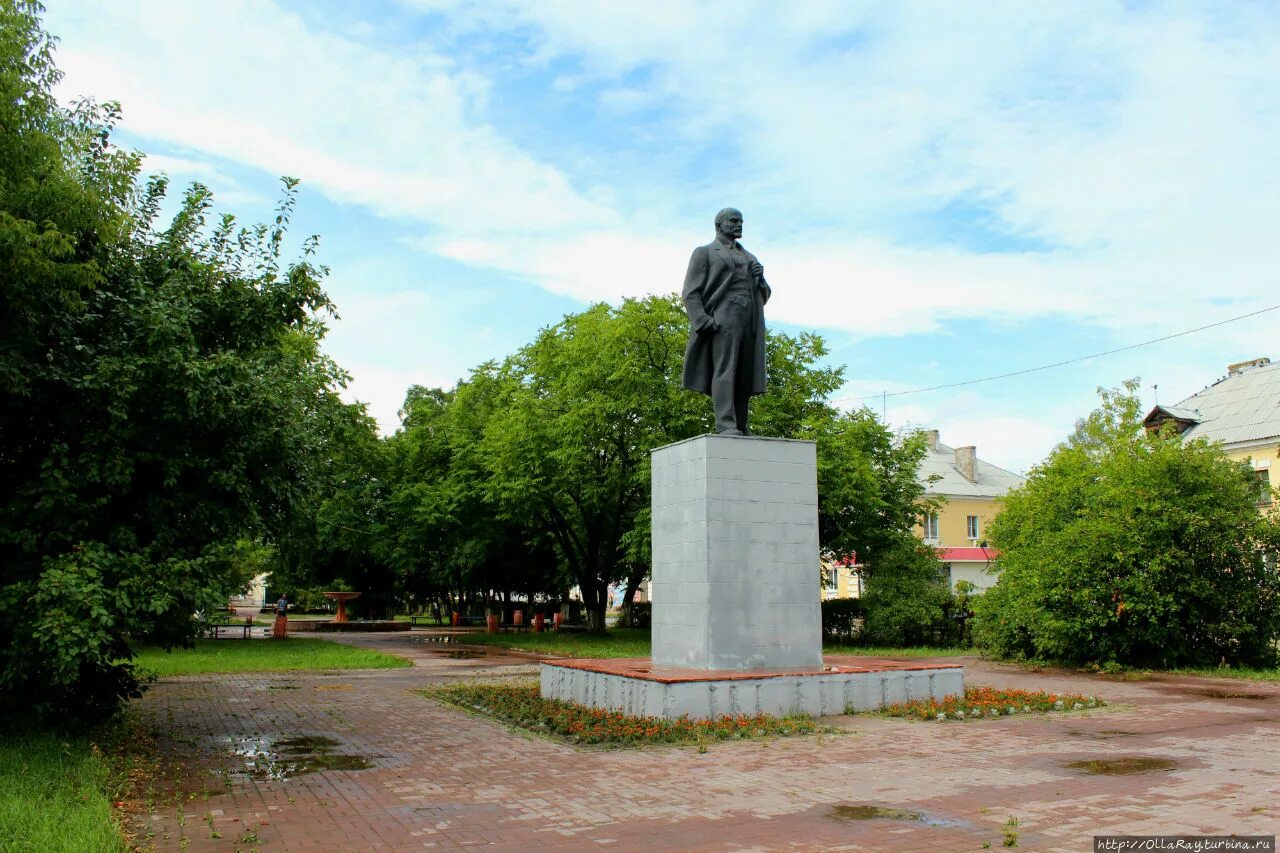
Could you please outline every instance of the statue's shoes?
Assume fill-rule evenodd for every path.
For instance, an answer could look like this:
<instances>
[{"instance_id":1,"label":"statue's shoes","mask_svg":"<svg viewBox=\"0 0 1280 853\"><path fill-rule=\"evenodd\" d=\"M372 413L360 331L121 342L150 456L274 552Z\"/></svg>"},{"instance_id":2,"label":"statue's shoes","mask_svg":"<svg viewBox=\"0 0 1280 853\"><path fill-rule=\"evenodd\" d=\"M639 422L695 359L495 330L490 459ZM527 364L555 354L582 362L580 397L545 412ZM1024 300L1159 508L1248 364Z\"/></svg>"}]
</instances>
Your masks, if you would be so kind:
<instances>
[{"instance_id":1,"label":"statue's shoes","mask_svg":"<svg viewBox=\"0 0 1280 853\"><path fill-rule=\"evenodd\" d=\"M716 434L723 436L743 436L744 434L742 431L735 428L720 431Z\"/></svg>"}]
</instances>

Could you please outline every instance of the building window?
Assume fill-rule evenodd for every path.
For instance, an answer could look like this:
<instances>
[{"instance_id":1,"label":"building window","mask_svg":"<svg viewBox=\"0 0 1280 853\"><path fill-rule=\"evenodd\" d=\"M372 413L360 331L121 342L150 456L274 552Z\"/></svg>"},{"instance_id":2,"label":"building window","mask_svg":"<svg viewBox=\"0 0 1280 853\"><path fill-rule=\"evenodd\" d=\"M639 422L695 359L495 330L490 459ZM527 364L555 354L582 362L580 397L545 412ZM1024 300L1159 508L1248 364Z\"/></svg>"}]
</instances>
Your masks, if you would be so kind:
<instances>
[{"instance_id":1,"label":"building window","mask_svg":"<svg viewBox=\"0 0 1280 853\"><path fill-rule=\"evenodd\" d=\"M839 570L838 566L832 565L825 571L826 585L826 589L831 592L838 592L838 576Z\"/></svg>"},{"instance_id":2,"label":"building window","mask_svg":"<svg viewBox=\"0 0 1280 853\"><path fill-rule=\"evenodd\" d=\"M975 540L979 538L980 534L979 517L974 515L969 515L967 518L967 537L970 539Z\"/></svg>"},{"instance_id":3,"label":"building window","mask_svg":"<svg viewBox=\"0 0 1280 853\"><path fill-rule=\"evenodd\" d=\"M930 514L924 517L923 526L923 538L927 541L937 541L939 537L939 520L937 514Z\"/></svg>"},{"instance_id":4,"label":"building window","mask_svg":"<svg viewBox=\"0 0 1280 853\"><path fill-rule=\"evenodd\" d=\"M1255 471L1255 475L1258 486L1258 502L1264 504L1270 504L1272 501L1272 496L1268 469L1260 469Z\"/></svg>"}]
</instances>

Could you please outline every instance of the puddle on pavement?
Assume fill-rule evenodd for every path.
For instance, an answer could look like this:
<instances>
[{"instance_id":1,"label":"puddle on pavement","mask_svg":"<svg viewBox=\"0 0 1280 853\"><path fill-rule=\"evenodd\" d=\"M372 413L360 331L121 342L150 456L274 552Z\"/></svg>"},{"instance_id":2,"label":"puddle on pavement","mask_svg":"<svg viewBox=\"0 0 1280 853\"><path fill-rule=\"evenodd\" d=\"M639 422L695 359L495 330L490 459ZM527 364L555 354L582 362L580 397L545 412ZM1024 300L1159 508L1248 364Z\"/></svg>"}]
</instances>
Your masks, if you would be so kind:
<instances>
[{"instance_id":1,"label":"puddle on pavement","mask_svg":"<svg viewBox=\"0 0 1280 853\"><path fill-rule=\"evenodd\" d=\"M1138 756L1109 759L1096 759L1067 762L1063 766L1069 769L1077 770L1089 775L1118 776L1172 770L1178 767L1178 762L1168 759Z\"/></svg>"},{"instance_id":2,"label":"puddle on pavement","mask_svg":"<svg viewBox=\"0 0 1280 853\"><path fill-rule=\"evenodd\" d=\"M956 822L934 817L923 812L910 809L886 806L863 804L849 805L834 805L825 813L828 819L842 822L872 820L878 819L920 823L930 826L954 825Z\"/></svg>"},{"instance_id":3,"label":"puddle on pavement","mask_svg":"<svg viewBox=\"0 0 1280 853\"><path fill-rule=\"evenodd\" d=\"M1200 691L1196 694L1209 698L1224 699L1243 699L1259 701L1271 700L1275 697L1268 694L1237 692L1213 689Z\"/></svg>"},{"instance_id":4,"label":"puddle on pavement","mask_svg":"<svg viewBox=\"0 0 1280 853\"><path fill-rule=\"evenodd\" d=\"M236 739L232 752L244 760L247 774L253 779L281 781L297 776L327 770L363 770L373 766L373 760L382 757L378 755L357 755L334 753L334 748L341 745L339 741L323 736L298 736L283 738L262 736Z\"/></svg>"},{"instance_id":5,"label":"puddle on pavement","mask_svg":"<svg viewBox=\"0 0 1280 853\"><path fill-rule=\"evenodd\" d=\"M1090 731L1075 729L1067 729L1064 733L1069 736L1105 739L1122 736L1134 736L1141 733L1131 731L1110 729L1094 731Z\"/></svg>"},{"instance_id":6,"label":"puddle on pavement","mask_svg":"<svg viewBox=\"0 0 1280 853\"><path fill-rule=\"evenodd\" d=\"M299 736L276 741L275 746L281 751L293 753L326 752L339 745L339 741L323 736Z\"/></svg>"},{"instance_id":7,"label":"puddle on pavement","mask_svg":"<svg viewBox=\"0 0 1280 853\"><path fill-rule=\"evenodd\" d=\"M459 647L464 645L465 637L458 635L443 635L414 638L414 642L427 646L429 651L441 657L452 659L478 659L490 657L508 651L502 648L496 651L483 647ZM444 646L453 648L430 648L436 646Z\"/></svg>"}]
</instances>

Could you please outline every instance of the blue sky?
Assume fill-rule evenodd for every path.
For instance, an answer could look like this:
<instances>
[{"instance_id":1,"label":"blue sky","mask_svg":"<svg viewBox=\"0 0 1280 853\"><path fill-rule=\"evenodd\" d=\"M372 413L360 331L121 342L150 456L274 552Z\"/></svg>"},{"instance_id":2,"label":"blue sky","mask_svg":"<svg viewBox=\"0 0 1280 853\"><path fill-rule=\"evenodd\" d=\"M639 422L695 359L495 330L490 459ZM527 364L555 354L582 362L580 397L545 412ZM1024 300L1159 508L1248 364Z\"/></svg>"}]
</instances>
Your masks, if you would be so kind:
<instances>
[{"instance_id":1,"label":"blue sky","mask_svg":"<svg viewBox=\"0 0 1280 853\"><path fill-rule=\"evenodd\" d=\"M120 100L125 110L118 141L148 153L147 169L212 187L220 207L249 222L269 215L282 174L303 180L294 235L318 234L341 318L332 324L327 350L354 376L348 396L364 401L388 432L409 384L450 385L484 360L503 357L564 315L597 301L678 289L690 249L711 239L714 212L730 204L746 214L744 243L762 259L775 293L767 314L774 329L821 331L849 379L841 401L880 409L880 394L978 378L1131 344L1279 303L1280 137L1280 8L1268 3L779 3L402 0L395 2L84 2L51 2L45 25L60 38L61 96ZM983 459L1020 471L1040 460L1094 404L1094 389L1140 375L1147 401L1174 402L1222 376L1229 362L1280 354L1280 311L1151 347L1014 379L886 399L890 424L938 428L949 445L976 444Z\"/></svg>"}]
</instances>

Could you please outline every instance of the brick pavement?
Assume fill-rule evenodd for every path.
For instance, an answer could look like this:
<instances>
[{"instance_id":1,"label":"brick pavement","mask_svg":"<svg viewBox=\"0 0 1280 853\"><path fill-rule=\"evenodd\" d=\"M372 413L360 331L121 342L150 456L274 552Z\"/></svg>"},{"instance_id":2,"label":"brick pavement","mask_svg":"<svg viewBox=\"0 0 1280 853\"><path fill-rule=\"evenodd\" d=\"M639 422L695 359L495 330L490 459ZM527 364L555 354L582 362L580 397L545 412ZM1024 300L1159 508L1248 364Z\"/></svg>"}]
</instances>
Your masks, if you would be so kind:
<instances>
[{"instance_id":1,"label":"brick pavement","mask_svg":"<svg viewBox=\"0 0 1280 853\"><path fill-rule=\"evenodd\" d=\"M191 757L193 797L179 807L138 818L155 850L368 851L451 850L478 847L499 850L776 850L931 851L1001 849L1005 821L1016 817L1020 850L1088 851L1094 834L1275 834L1280 824L1280 685L1183 677L1123 681L1059 672L1032 672L965 658L969 683L1098 694L1122 707L1046 718L1008 718L971 723L926 723L865 717L833 718L842 734L753 742L632 750L581 749L518 733L410 693L442 680L535 672L529 659L520 656L450 657L413 635L345 635L340 641L404 652L416 661L412 669L347 672L187 677L162 681L141 702L162 726L168 746ZM284 779L256 778L236 750L269 737L322 736L337 740L336 753L367 757L369 769L327 770ZM1170 770L1118 776L1087 775L1063 766L1073 760L1146 756L1177 762ZM922 820L843 820L840 805L876 805L922 812ZM1215 692L1261 698L1209 696Z\"/></svg>"}]
</instances>

